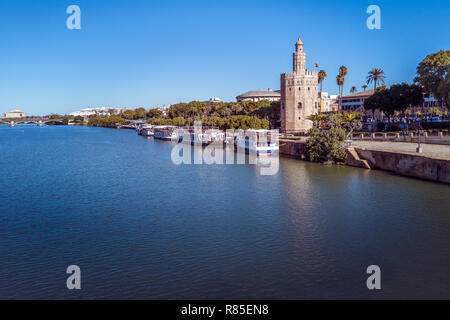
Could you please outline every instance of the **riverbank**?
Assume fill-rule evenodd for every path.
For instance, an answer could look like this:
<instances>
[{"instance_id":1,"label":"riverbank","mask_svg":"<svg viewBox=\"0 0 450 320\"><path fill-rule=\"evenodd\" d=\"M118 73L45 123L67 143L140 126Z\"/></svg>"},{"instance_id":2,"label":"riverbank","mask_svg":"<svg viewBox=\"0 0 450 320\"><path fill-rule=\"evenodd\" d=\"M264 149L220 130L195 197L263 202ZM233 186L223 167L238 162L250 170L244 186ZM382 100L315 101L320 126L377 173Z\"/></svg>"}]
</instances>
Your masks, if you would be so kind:
<instances>
[{"instance_id":1,"label":"riverbank","mask_svg":"<svg viewBox=\"0 0 450 320\"><path fill-rule=\"evenodd\" d=\"M353 141L352 146L348 149L346 165L368 169L374 169L386 171L405 176L443 183L450 184L450 146L444 145L423 145L423 152L418 154L415 150L418 145L414 143L388 142ZM304 159L306 151L305 146L305 140L288 140L280 139L280 155L298 159Z\"/></svg>"}]
</instances>

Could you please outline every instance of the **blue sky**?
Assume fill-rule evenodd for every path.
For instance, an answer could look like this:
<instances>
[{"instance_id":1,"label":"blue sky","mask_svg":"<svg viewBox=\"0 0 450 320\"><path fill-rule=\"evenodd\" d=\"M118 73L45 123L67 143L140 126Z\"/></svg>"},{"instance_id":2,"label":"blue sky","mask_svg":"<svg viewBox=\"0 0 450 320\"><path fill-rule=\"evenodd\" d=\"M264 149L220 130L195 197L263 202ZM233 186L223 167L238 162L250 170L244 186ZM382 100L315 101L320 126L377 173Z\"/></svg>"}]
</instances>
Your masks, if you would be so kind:
<instances>
[{"instance_id":1,"label":"blue sky","mask_svg":"<svg viewBox=\"0 0 450 320\"><path fill-rule=\"evenodd\" d=\"M233 101L236 95L254 89L279 88L280 73L292 70L292 55L296 38L300 35L304 43L309 69L317 62L329 74L324 83L324 92L337 93L335 78L340 65L347 65L349 73L345 81L345 93L354 85L361 89L368 70L378 67L386 71L388 85L414 79L416 66L427 54L443 49L450 49L450 34L448 27L450 1L402 1L301 1L213 1L67 0L0 0L0 113L17 107L30 114L67 113L89 106L145 107L218 97L226 101ZM82 30L68 30L66 26L66 8L73 4L79 5L82 13ZM369 30L366 26L366 8L372 4L380 5L382 30Z\"/></svg>"}]
</instances>

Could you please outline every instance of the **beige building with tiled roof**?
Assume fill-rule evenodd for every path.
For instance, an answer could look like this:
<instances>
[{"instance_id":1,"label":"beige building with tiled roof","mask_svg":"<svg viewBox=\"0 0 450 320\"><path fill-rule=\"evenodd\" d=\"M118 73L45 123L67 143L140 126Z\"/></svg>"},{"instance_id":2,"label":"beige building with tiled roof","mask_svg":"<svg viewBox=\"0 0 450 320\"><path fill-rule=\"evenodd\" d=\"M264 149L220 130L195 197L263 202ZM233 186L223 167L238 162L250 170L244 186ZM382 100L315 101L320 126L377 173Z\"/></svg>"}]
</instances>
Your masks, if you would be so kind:
<instances>
[{"instance_id":1,"label":"beige building with tiled roof","mask_svg":"<svg viewBox=\"0 0 450 320\"><path fill-rule=\"evenodd\" d=\"M360 92L344 96L343 95L340 99L341 110L348 111L357 111L364 112L364 107L363 109L364 101L369 97L374 94L375 90L368 90Z\"/></svg>"}]
</instances>

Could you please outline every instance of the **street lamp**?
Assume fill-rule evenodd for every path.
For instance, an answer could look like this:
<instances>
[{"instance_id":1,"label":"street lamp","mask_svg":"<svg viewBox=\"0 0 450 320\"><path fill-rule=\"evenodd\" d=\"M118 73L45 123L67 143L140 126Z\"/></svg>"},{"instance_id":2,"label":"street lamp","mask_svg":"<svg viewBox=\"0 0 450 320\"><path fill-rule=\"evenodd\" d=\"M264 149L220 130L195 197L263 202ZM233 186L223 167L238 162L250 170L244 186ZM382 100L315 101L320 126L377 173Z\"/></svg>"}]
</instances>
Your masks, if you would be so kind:
<instances>
[{"instance_id":1,"label":"street lamp","mask_svg":"<svg viewBox=\"0 0 450 320\"><path fill-rule=\"evenodd\" d=\"M422 153L423 151L421 144L421 134L423 134L423 130L420 123L419 122L418 137L418 145L416 149L417 154L418 153Z\"/></svg>"}]
</instances>

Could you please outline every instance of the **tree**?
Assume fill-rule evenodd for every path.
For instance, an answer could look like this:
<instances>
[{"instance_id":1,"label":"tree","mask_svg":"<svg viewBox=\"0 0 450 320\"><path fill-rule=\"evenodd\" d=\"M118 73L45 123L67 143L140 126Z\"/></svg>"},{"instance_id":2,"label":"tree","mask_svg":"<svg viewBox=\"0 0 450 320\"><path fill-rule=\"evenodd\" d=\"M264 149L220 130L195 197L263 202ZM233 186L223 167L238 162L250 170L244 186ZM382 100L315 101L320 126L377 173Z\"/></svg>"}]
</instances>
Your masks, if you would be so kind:
<instances>
[{"instance_id":1,"label":"tree","mask_svg":"<svg viewBox=\"0 0 450 320\"><path fill-rule=\"evenodd\" d=\"M345 129L346 133L346 139L348 139L355 130L358 130L362 128L362 123L360 119L361 119L363 115L361 113L357 112L344 112L346 111L342 112L340 117L341 121L341 127Z\"/></svg>"},{"instance_id":2,"label":"tree","mask_svg":"<svg viewBox=\"0 0 450 320\"><path fill-rule=\"evenodd\" d=\"M389 114L393 114L394 110L399 110L405 113L406 109L410 107L421 105L423 102L423 97L422 90L419 86L414 84L410 85L407 83L392 85L390 89L387 89L390 96L392 105L384 107L386 108L382 110Z\"/></svg>"},{"instance_id":3,"label":"tree","mask_svg":"<svg viewBox=\"0 0 450 320\"><path fill-rule=\"evenodd\" d=\"M339 69L339 74L341 78L341 92L343 95L343 88L345 80L346 75L347 77L348 71L348 70L346 66L341 66Z\"/></svg>"},{"instance_id":4,"label":"tree","mask_svg":"<svg viewBox=\"0 0 450 320\"><path fill-rule=\"evenodd\" d=\"M374 116L375 110L383 110L387 109L392 105L391 96L389 93L388 89L382 87L377 89L374 94L367 98L364 102L364 109L367 110L371 110Z\"/></svg>"},{"instance_id":5,"label":"tree","mask_svg":"<svg viewBox=\"0 0 450 320\"><path fill-rule=\"evenodd\" d=\"M341 107L341 103L342 89L341 89L344 83L344 78L342 76L338 74L336 77L336 82L338 86L339 90L338 96L339 94L339 110Z\"/></svg>"},{"instance_id":6,"label":"tree","mask_svg":"<svg viewBox=\"0 0 450 320\"><path fill-rule=\"evenodd\" d=\"M450 106L450 73L448 73L445 79L442 81L441 82L437 89L437 97L441 99L443 103L447 106Z\"/></svg>"},{"instance_id":7,"label":"tree","mask_svg":"<svg viewBox=\"0 0 450 320\"><path fill-rule=\"evenodd\" d=\"M372 81L374 84L374 88L375 90L377 89L377 85L380 81L384 86L385 80L385 74L383 70L378 68L373 68L375 69L370 70L366 79L367 79L367 84L370 84Z\"/></svg>"},{"instance_id":8,"label":"tree","mask_svg":"<svg viewBox=\"0 0 450 320\"><path fill-rule=\"evenodd\" d=\"M327 74L324 70L320 70L318 73L318 82L320 85L320 95L321 97L322 89L323 82L327 76Z\"/></svg>"},{"instance_id":9,"label":"tree","mask_svg":"<svg viewBox=\"0 0 450 320\"><path fill-rule=\"evenodd\" d=\"M357 92L357 88L354 86L352 86L350 90L350 94L351 92L352 94Z\"/></svg>"},{"instance_id":10,"label":"tree","mask_svg":"<svg viewBox=\"0 0 450 320\"><path fill-rule=\"evenodd\" d=\"M322 113L316 113L318 114L313 114L308 116L307 119L313 122L313 126L318 127L320 127L323 122L327 119L327 115Z\"/></svg>"},{"instance_id":11,"label":"tree","mask_svg":"<svg viewBox=\"0 0 450 320\"><path fill-rule=\"evenodd\" d=\"M450 50L443 50L429 55L421 62L419 64L417 68L417 76L414 80L415 82L423 87L426 92L430 92L444 104L448 106L449 104L449 82L448 75L450 72Z\"/></svg>"},{"instance_id":12,"label":"tree","mask_svg":"<svg viewBox=\"0 0 450 320\"><path fill-rule=\"evenodd\" d=\"M146 117L147 112L144 107L143 109L142 107L140 108L138 108L134 110L134 119L145 119Z\"/></svg>"},{"instance_id":13,"label":"tree","mask_svg":"<svg viewBox=\"0 0 450 320\"><path fill-rule=\"evenodd\" d=\"M366 85L362 85L362 87L364 91L365 92L368 86Z\"/></svg>"},{"instance_id":14,"label":"tree","mask_svg":"<svg viewBox=\"0 0 450 320\"><path fill-rule=\"evenodd\" d=\"M152 109L150 109L147 113L147 117L150 118L160 118L162 115L162 111L160 109L154 108Z\"/></svg>"},{"instance_id":15,"label":"tree","mask_svg":"<svg viewBox=\"0 0 450 320\"><path fill-rule=\"evenodd\" d=\"M374 94L365 100L364 107L367 110L372 110L373 113L378 110L388 115L393 115L399 110L406 114L408 108L421 105L423 102L423 98L422 89L418 86L414 84L410 85L406 83L393 85L388 89L384 87L378 88Z\"/></svg>"},{"instance_id":16,"label":"tree","mask_svg":"<svg viewBox=\"0 0 450 320\"><path fill-rule=\"evenodd\" d=\"M315 127L314 127L308 131L309 137L305 144L306 152L306 157L309 161L318 162L326 162L330 161L343 163L346 159L346 149L343 141L346 139L346 133L344 129L339 127L332 127L327 130L321 130Z\"/></svg>"},{"instance_id":17,"label":"tree","mask_svg":"<svg viewBox=\"0 0 450 320\"><path fill-rule=\"evenodd\" d=\"M122 112L122 116L123 118L131 120L134 119L134 111L132 110L126 110Z\"/></svg>"}]
</instances>

